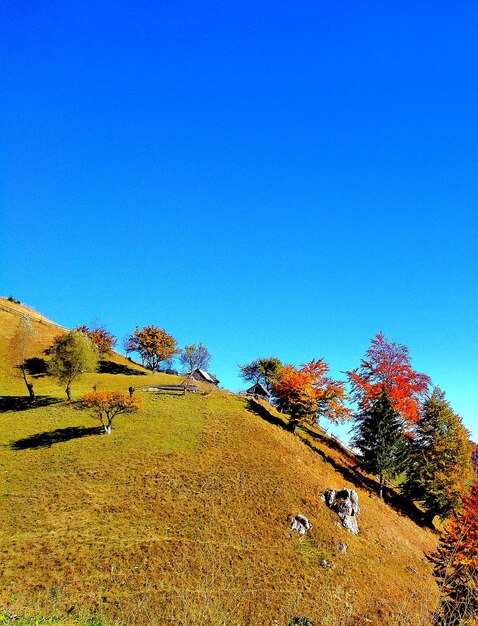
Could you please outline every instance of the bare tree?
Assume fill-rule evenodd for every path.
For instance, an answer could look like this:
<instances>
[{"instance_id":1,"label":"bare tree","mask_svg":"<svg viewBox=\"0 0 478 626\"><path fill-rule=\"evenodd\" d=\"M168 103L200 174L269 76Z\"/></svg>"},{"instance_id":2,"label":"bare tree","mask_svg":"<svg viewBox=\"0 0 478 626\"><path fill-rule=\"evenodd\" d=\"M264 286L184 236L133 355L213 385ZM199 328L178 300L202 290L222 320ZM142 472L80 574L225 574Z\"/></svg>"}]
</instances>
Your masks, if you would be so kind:
<instances>
[{"instance_id":1,"label":"bare tree","mask_svg":"<svg viewBox=\"0 0 478 626\"><path fill-rule=\"evenodd\" d=\"M198 344L186 345L179 358L181 365L190 373L198 369L207 370L211 360L211 355L205 346L201 343Z\"/></svg>"}]
</instances>

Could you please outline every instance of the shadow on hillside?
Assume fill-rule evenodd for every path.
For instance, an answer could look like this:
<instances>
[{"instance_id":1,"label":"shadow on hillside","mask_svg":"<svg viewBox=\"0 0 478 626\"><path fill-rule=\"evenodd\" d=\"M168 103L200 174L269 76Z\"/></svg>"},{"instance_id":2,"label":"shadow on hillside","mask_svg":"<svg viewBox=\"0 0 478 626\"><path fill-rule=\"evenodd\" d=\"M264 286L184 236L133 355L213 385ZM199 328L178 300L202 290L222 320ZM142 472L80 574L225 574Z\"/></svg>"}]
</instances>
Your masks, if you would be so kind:
<instances>
[{"instance_id":1,"label":"shadow on hillside","mask_svg":"<svg viewBox=\"0 0 478 626\"><path fill-rule=\"evenodd\" d=\"M284 420L278 416L271 413L267 409L267 408L252 398L248 398L246 402L246 406L249 411L258 415L263 419L268 422L275 425L287 430L288 421L284 416Z\"/></svg>"},{"instance_id":2,"label":"shadow on hillside","mask_svg":"<svg viewBox=\"0 0 478 626\"><path fill-rule=\"evenodd\" d=\"M21 411L43 407L63 402L60 399L48 396L38 396L33 399L35 400L30 400L28 396L0 396L0 413L10 411Z\"/></svg>"},{"instance_id":3,"label":"shadow on hillside","mask_svg":"<svg viewBox=\"0 0 478 626\"><path fill-rule=\"evenodd\" d=\"M310 448L329 464L347 481L375 495L378 495L378 483L372 478L361 472L354 454L342 446L339 442L328 436L310 429L306 426L302 426L296 432L297 436ZM413 520L417 525L431 527L423 512L418 508L414 502L409 500L393 489L384 486L384 501L401 514L406 516ZM286 418L282 419L268 412L267 408L255 402L248 401L247 406L248 410L258 415L265 420L286 430L288 429L288 422ZM315 444L320 443L330 449L338 451L350 465L338 460ZM331 485L334 489L339 487Z\"/></svg>"},{"instance_id":4,"label":"shadow on hillside","mask_svg":"<svg viewBox=\"0 0 478 626\"><path fill-rule=\"evenodd\" d=\"M21 450L51 447L53 444L62 443L75 439L103 434L104 430L100 427L69 427L47 432L38 433L22 439L12 442L9 447L17 451Z\"/></svg>"},{"instance_id":5,"label":"shadow on hillside","mask_svg":"<svg viewBox=\"0 0 478 626\"><path fill-rule=\"evenodd\" d=\"M126 365L119 364L109 360L101 360L99 363L98 372L101 373L113 374L136 375L146 375L146 372L134 369Z\"/></svg>"}]
</instances>

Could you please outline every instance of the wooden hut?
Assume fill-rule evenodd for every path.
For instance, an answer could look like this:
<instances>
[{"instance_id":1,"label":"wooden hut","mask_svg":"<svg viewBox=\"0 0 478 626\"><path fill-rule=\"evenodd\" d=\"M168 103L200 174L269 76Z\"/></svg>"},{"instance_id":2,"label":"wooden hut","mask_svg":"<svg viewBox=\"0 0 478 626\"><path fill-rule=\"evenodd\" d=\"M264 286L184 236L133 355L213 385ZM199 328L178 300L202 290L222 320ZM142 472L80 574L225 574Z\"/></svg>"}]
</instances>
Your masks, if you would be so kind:
<instances>
[{"instance_id":1,"label":"wooden hut","mask_svg":"<svg viewBox=\"0 0 478 626\"><path fill-rule=\"evenodd\" d=\"M268 400L270 399L270 393L260 382L256 382L253 386L246 390L247 394L255 396L264 398Z\"/></svg>"},{"instance_id":2,"label":"wooden hut","mask_svg":"<svg viewBox=\"0 0 478 626\"><path fill-rule=\"evenodd\" d=\"M216 385L216 387L219 383L219 380L213 375L201 369L196 369L191 373L191 378L198 381Z\"/></svg>"}]
</instances>

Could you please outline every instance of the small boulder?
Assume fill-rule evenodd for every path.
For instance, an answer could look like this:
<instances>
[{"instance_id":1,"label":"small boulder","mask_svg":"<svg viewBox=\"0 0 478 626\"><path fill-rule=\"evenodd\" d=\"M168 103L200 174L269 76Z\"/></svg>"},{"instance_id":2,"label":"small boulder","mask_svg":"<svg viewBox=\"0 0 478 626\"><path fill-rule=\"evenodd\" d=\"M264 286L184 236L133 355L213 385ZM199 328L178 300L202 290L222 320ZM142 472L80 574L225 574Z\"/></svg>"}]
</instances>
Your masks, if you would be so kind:
<instances>
[{"instance_id":1,"label":"small boulder","mask_svg":"<svg viewBox=\"0 0 478 626\"><path fill-rule=\"evenodd\" d=\"M300 534L303 535L311 529L313 525L309 521L303 514L298 514L292 518L290 526L291 530Z\"/></svg>"},{"instance_id":2,"label":"small boulder","mask_svg":"<svg viewBox=\"0 0 478 626\"><path fill-rule=\"evenodd\" d=\"M324 494L324 500L327 506L337 513L342 523L342 526L348 530L353 534L357 535L359 532L357 517L360 513L360 509L359 505L357 492L353 489L345 488L339 491L327 490Z\"/></svg>"},{"instance_id":3,"label":"small boulder","mask_svg":"<svg viewBox=\"0 0 478 626\"><path fill-rule=\"evenodd\" d=\"M324 559L320 562L320 566L324 568L330 568L332 565L330 561L326 559Z\"/></svg>"},{"instance_id":4,"label":"small boulder","mask_svg":"<svg viewBox=\"0 0 478 626\"><path fill-rule=\"evenodd\" d=\"M293 617L289 622L288 626L314 626L312 620L306 617Z\"/></svg>"},{"instance_id":5,"label":"small boulder","mask_svg":"<svg viewBox=\"0 0 478 626\"><path fill-rule=\"evenodd\" d=\"M336 545L336 549L339 553L344 554L346 554L348 549L348 547L346 543L340 542Z\"/></svg>"}]
</instances>

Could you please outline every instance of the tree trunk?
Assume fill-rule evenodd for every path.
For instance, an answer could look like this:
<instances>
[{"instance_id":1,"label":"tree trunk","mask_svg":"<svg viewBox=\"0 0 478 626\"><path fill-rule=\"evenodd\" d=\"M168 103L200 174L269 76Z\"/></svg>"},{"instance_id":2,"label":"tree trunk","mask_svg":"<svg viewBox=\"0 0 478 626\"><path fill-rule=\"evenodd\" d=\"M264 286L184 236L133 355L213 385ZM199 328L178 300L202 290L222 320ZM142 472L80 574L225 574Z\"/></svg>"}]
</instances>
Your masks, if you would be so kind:
<instances>
[{"instance_id":1,"label":"tree trunk","mask_svg":"<svg viewBox=\"0 0 478 626\"><path fill-rule=\"evenodd\" d=\"M298 421L297 418L295 418L291 417L288 424L288 430L293 434L297 433L296 432L296 429L298 425Z\"/></svg>"},{"instance_id":2,"label":"tree trunk","mask_svg":"<svg viewBox=\"0 0 478 626\"><path fill-rule=\"evenodd\" d=\"M380 474L379 477L380 486L379 489L379 495L380 499L383 499L383 474Z\"/></svg>"},{"instance_id":3,"label":"tree trunk","mask_svg":"<svg viewBox=\"0 0 478 626\"><path fill-rule=\"evenodd\" d=\"M29 394L29 400L32 401L35 399L33 384L28 382L26 383Z\"/></svg>"},{"instance_id":4,"label":"tree trunk","mask_svg":"<svg viewBox=\"0 0 478 626\"><path fill-rule=\"evenodd\" d=\"M68 401L72 401L71 391L70 386L69 382L65 390L67 397Z\"/></svg>"},{"instance_id":5,"label":"tree trunk","mask_svg":"<svg viewBox=\"0 0 478 626\"><path fill-rule=\"evenodd\" d=\"M35 396L33 388L33 384L29 382L26 376L26 373L24 363L22 362L21 366L20 366L25 384L27 388L29 395L30 402L34 400Z\"/></svg>"}]
</instances>

